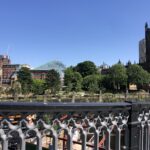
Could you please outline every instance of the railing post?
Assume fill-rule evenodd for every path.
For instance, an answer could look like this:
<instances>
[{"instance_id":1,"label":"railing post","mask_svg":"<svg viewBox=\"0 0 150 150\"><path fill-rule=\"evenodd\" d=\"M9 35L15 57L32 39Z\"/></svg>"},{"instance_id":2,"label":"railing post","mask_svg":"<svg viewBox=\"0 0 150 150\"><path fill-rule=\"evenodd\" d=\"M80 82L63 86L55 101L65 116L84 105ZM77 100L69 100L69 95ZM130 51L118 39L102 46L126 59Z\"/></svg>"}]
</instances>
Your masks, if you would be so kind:
<instances>
[{"instance_id":1,"label":"railing post","mask_svg":"<svg viewBox=\"0 0 150 150\"><path fill-rule=\"evenodd\" d=\"M147 140L147 148L148 146L147 150L150 150L150 121L148 121L148 127Z\"/></svg>"},{"instance_id":2,"label":"railing post","mask_svg":"<svg viewBox=\"0 0 150 150\"><path fill-rule=\"evenodd\" d=\"M37 133L37 148L36 149L38 150L42 150L42 138L40 133Z\"/></svg>"},{"instance_id":3,"label":"railing post","mask_svg":"<svg viewBox=\"0 0 150 150\"><path fill-rule=\"evenodd\" d=\"M53 148L54 150L58 150L58 137L56 132L54 132L53 135Z\"/></svg>"},{"instance_id":4,"label":"railing post","mask_svg":"<svg viewBox=\"0 0 150 150\"><path fill-rule=\"evenodd\" d=\"M141 150L147 150L145 149L144 148L144 123L142 123L141 126Z\"/></svg>"},{"instance_id":5,"label":"railing post","mask_svg":"<svg viewBox=\"0 0 150 150\"><path fill-rule=\"evenodd\" d=\"M84 131L83 130L82 136L81 140L82 138L82 150L86 150L86 145L87 137L87 133Z\"/></svg>"},{"instance_id":6,"label":"railing post","mask_svg":"<svg viewBox=\"0 0 150 150\"><path fill-rule=\"evenodd\" d=\"M21 150L25 150L26 148L26 144L25 139L21 138Z\"/></svg>"},{"instance_id":7,"label":"railing post","mask_svg":"<svg viewBox=\"0 0 150 150\"><path fill-rule=\"evenodd\" d=\"M3 140L2 143L2 150L8 150L8 140L6 139L7 140Z\"/></svg>"},{"instance_id":8,"label":"railing post","mask_svg":"<svg viewBox=\"0 0 150 150\"><path fill-rule=\"evenodd\" d=\"M99 133L96 129L95 131L94 136L94 150L99 150Z\"/></svg>"},{"instance_id":9,"label":"railing post","mask_svg":"<svg viewBox=\"0 0 150 150\"><path fill-rule=\"evenodd\" d=\"M2 150L8 150L8 140L6 134L5 135L4 130L0 129L0 132L2 140Z\"/></svg>"},{"instance_id":10,"label":"railing post","mask_svg":"<svg viewBox=\"0 0 150 150\"><path fill-rule=\"evenodd\" d=\"M139 138L140 138L140 134L139 130L140 131L138 127L139 125L138 119L140 108L141 110L140 105L140 104L136 102L128 102L132 104L131 107L129 120L128 124L129 132L129 146L128 150L142 150L139 148L139 143L141 142ZM141 146L142 146L142 142L140 145Z\"/></svg>"},{"instance_id":11,"label":"railing post","mask_svg":"<svg viewBox=\"0 0 150 150\"><path fill-rule=\"evenodd\" d=\"M125 138L124 141L125 139L124 143L125 141L125 145L124 149L129 149L129 129L126 125L125 130Z\"/></svg>"},{"instance_id":12,"label":"railing post","mask_svg":"<svg viewBox=\"0 0 150 150\"><path fill-rule=\"evenodd\" d=\"M71 132L69 133L68 134L67 145L67 149L70 150L72 150L72 143L73 145L72 140L72 136Z\"/></svg>"},{"instance_id":13,"label":"railing post","mask_svg":"<svg viewBox=\"0 0 150 150\"><path fill-rule=\"evenodd\" d=\"M148 125L146 123L145 127L145 131L144 129L145 134L144 137L145 143L144 146L145 144L144 149L147 150L148 150Z\"/></svg>"},{"instance_id":14,"label":"railing post","mask_svg":"<svg viewBox=\"0 0 150 150\"><path fill-rule=\"evenodd\" d=\"M121 150L121 129L119 127L116 132L116 150Z\"/></svg>"},{"instance_id":15,"label":"railing post","mask_svg":"<svg viewBox=\"0 0 150 150\"><path fill-rule=\"evenodd\" d=\"M107 132L108 135L107 135L106 148L108 150L112 149L110 147L110 141L111 137L110 139L111 133L110 129L108 129Z\"/></svg>"}]
</instances>

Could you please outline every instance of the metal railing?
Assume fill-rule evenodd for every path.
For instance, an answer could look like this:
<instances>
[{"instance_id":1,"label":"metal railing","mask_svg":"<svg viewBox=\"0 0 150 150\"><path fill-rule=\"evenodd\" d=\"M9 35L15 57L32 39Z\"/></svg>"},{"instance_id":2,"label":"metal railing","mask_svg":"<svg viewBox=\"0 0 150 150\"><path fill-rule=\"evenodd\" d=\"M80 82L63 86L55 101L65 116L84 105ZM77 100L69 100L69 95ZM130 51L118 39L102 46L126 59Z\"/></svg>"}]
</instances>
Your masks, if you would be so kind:
<instances>
[{"instance_id":1,"label":"metal railing","mask_svg":"<svg viewBox=\"0 0 150 150\"><path fill-rule=\"evenodd\" d=\"M38 150L46 149L53 150L121 150L150 150L150 103L146 102L145 103L137 102L108 103L46 103L48 104L40 103L22 103L16 102L14 103L7 102L3 103L0 103L0 145L2 150L13 149L20 150L31 149L27 148L29 144L34 146Z\"/></svg>"}]
</instances>

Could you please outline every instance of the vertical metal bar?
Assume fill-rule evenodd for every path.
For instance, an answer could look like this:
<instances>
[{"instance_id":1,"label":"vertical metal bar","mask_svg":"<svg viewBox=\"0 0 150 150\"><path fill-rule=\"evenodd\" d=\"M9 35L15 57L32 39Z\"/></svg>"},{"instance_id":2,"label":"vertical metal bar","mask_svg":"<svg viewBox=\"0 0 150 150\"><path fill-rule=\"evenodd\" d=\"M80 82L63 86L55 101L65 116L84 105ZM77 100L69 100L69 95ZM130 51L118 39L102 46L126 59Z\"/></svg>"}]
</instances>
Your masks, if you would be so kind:
<instances>
[{"instance_id":1,"label":"vertical metal bar","mask_svg":"<svg viewBox=\"0 0 150 150\"><path fill-rule=\"evenodd\" d=\"M37 135L37 145L36 149L38 150L42 150L42 138L39 132Z\"/></svg>"},{"instance_id":2,"label":"vertical metal bar","mask_svg":"<svg viewBox=\"0 0 150 150\"><path fill-rule=\"evenodd\" d=\"M84 131L82 131L82 135L81 139L82 143L82 150L86 150L86 145L87 137L87 133Z\"/></svg>"},{"instance_id":3,"label":"vertical metal bar","mask_svg":"<svg viewBox=\"0 0 150 150\"><path fill-rule=\"evenodd\" d=\"M148 148L148 126L146 125L144 129L144 150L147 150Z\"/></svg>"},{"instance_id":4,"label":"vertical metal bar","mask_svg":"<svg viewBox=\"0 0 150 150\"><path fill-rule=\"evenodd\" d=\"M66 144L65 138L66 139L67 139L67 135L64 133L62 144L62 146L63 150L65 150Z\"/></svg>"},{"instance_id":5,"label":"vertical metal bar","mask_svg":"<svg viewBox=\"0 0 150 150\"><path fill-rule=\"evenodd\" d=\"M71 132L69 135L68 133L67 144L67 150L72 150L72 137Z\"/></svg>"},{"instance_id":6,"label":"vertical metal bar","mask_svg":"<svg viewBox=\"0 0 150 150\"><path fill-rule=\"evenodd\" d=\"M26 144L25 139L21 139L21 147L20 145L21 149L22 150L26 150Z\"/></svg>"},{"instance_id":7,"label":"vertical metal bar","mask_svg":"<svg viewBox=\"0 0 150 150\"><path fill-rule=\"evenodd\" d=\"M8 140L6 139L5 138L2 142L2 150L8 150Z\"/></svg>"},{"instance_id":8,"label":"vertical metal bar","mask_svg":"<svg viewBox=\"0 0 150 150\"><path fill-rule=\"evenodd\" d=\"M115 140L115 150L121 150L121 130L118 126L116 133Z\"/></svg>"},{"instance_id":9,"label":"vertical metal bar","mask_svg":"<svg viewBox=\"0 0 150 150\"><path fill-rule=\"evenodd\" d=\"M145 150L143 149L144 143L144 124L142 122L141 128L142 126L141 131L141 150Z\"/></svg>"},{"instance_id":10,"label":"vertical metal bar","mask_svg":"<svg viewBox=\"0 0 150 150\"><path fill-rule=\"evenodd\" d=\"M8 140L6 135L3 129L0 129L0 134L2 141L2 150L8 150Z\"/></svg>"},{"instance_id":11,"label":"vertical metal bar","mask_svg":"<svg viewBox=\"0 0 150 150\"><path fill-rule=\"evenodd\" d=\"M21 150L25 150L26 148L25 136L24 135L22 132L21 127L18 131L20 138L20 145L19 146Z\"/></svg>"},{"instance_id":12,"label":"vertical metal bar","mask_svg":"<svg viewBox=\"0 0 150 150\"><path fill-rule=\"evenodd\" d=\"M110 139L111 135L111 132L108 128L107 130L107 135L106 146L106 150L110 150L111 149L110 147L111 137Z\"/></svg>"},{"instance_id":13,"label":"vertical metal bar","mask_svg":"<svg viewBox=\"0 0 150 150\"><path fill-rule=\"evenodd\" d=\"M58 150L58 137L56 133L53 133L53 148L54 150Z\"/></svg>"},{"instance_id":14,"label":"vertical metal bar","mask_svg":"<svg viewBox=\"0 0 150 150\"><path fill-rule=\"evenodd\" d=\"M147 143L148 149L146 150L150 150L150 121L148 119L148 125L147 138Z\"/></svg>"},{"instance_id":15,"label":"vertical metal bar","mask_svg":"<svg viewBox=\"0 0 150 150\"><path fill-rule=\"evenodd\" d=\"M141 144L142 140L142 127L140 127L139 130L139 147L138 145L139 149L140 150L141 150L141 148L142 142Z\"/></svg>"},{"instance_id":16,"label":"vertical metal bar","mask_svg":"<svg viewBox=\"0 0 150 150\"><path fill-rule=\"evenodd\" d=\"M124 145L127 150L129 147L129 130L127 126L125 128L125 133L124 138L125 142L124 140L125 145Z\"/></svg>"},{"instance_id":17,"label":"vertical metal bar","mask_svg":"<svg viewBox=\"0 0 150 150\"><path fill-rule=\"evenodd\" d=\"M99 131L97 130L95 130L94 137L94 150L99 150Z\"/></svg>"}]
</instances>

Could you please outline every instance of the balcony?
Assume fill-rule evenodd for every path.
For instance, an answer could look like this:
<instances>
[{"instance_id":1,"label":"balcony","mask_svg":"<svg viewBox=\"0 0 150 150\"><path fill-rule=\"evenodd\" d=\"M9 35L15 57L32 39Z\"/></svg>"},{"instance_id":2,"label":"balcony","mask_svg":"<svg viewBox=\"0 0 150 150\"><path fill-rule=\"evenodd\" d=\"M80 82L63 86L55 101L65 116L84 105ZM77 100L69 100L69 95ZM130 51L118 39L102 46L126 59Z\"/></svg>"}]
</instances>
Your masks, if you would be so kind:
<instances>
[{"instance_id":1,"label":"balcony","mask_svg":"<svg viewBox=\"0 0 150 150\"><path fill-rule=\"evenodd\" d=\"M0 105L0 146L2 150L30 150L34 149L39 150L103 150L150 150L150 103L146 102L132 102L110 103L46 103L48 104L41 103L1 102Z\"/></svg>"}]
</instances>

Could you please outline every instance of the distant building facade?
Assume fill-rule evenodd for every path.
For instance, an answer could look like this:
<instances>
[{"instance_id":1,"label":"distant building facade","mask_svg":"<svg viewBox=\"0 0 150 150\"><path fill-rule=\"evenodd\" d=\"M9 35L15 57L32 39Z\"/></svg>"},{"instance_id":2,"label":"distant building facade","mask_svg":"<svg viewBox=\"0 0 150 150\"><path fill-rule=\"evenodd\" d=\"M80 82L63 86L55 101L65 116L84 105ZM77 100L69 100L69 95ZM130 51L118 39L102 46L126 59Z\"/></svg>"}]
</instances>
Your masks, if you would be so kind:
<instances>
[{"instance_id":1,"label":"distant building facade","mask_svg":"<svg viewBox=\"0 0 150 150\"><path fill-rule=\"evenodd\" d=\"M37 79L44 80L46 78L48 71L49 70L31 70L30 69L31 73L33 79Z\"/></svg>"},{"instance_id":2,"label":"distant building facade","mask_svg":"<svg viewBox=\"0 0 150 150\"><path fill-rule=\"evenodd\" d=\"M11 83L15 80L17 80L17 72L23 67L29 68L33 79L39 79L44 80L46 78L48 71L49 70L37 70L39 69L33 70L31 69L30 65L26 64L11 64L11 62L10 58L6 55L0 55L0 84L3 85L11 85Z\"/></svg>"},{"instance_id":3,"label":"distant building facade","mask_svg":"<svg viewBox=\"0 0 150 150\"><path fill-rule=\"evenodd\" d=\"M0 85L11 85L12 82L16 80L17 80L17 74L20 69L24 67L28 68L30 70L32 78L33 79L45 80L46 77L49 71L49 70L53 69L60 73L61 80L63 83L63 73L64 65L57 61L53 63L50 63L46 64L46 66L44 70L44 66L42 66L43 68L40 69L40 67L36 69L31 69L30 65L26 64L11 64L11 62L10 58L6 55L0 55Z\"/></svg>"},{"instance_id":4,"label":"distant building facade","mask_svg":"<svg viewBox=\"0 0 150 150\"><path fill-rule=\"evenodd\" d=\"M11 64L11 62L10 58L6 55L0 55L0 83L4 85L5 84L9 84L11 83L11 79L12 75L20 69L20 65L18 64Z\"/></svg>"},{"instance_id":5,"label":"distant building facade","mask_svg":"<svg viewBox=\"0 0 150 150\"><path fill-rule=\"evenodd\" d=\"M145 63L146 63L146 48L145 39L142 39L139 43L139 62L140 64Z\"/></svg>"},{"instance_id":6,"label":"distant building facade","mask_svg":"<svg viewBox=\"0 0 150 150\"><path fill-rule=\"evenodd\" d=\"M146 63L149 63L150 65L150 28L149 28L147 23L146 22L145 29L145 39L146 43L145 41L146 49Z\"/></svg>"},{"instance_id":7,"label":"distant building facade","mask_svg":"<svg viewBox=\"0 0 150 150\"><path fill-rule=\"evenodd\" d=\"M107 64L103 62L103 64L99 67L98 68L98 72L103 75L108 74L110 72L110 68L108 64L107 66Z\"/></svg>"},{"instance_id":8,"label":"distant building facade","mask_svg":"<svg viewBox=\"0 0 150 150\"><path fill-rule=\"evenodd\" d=\"M21 67L21 65L19 64L11 64L11 60L10 60L9 56L5 55L0 55L0 84L3 85L10 85L13 79L14 80L15 80L17 75L17 73Z\"/></svg>"},{"instance_id":9,"label":"distant building facade","mask_svg":"<svg viewBox=\"0 0 150 150\"><path fill-rule=\"evenodd\" d=\"M147 22L145 25L145 38L140 41L139 44L139 63L142 67L148 71L150 71L150 27L149 29Z\"/></svg>"},{"instance_id":10,"label":"distant building facade","mask_svg":"<svg viewBox=\"0 0 150 150\"><path fill-rule=\"evenodd\" d=\"M11 64L10 58L6 55L0 55L0 67L1 69L3 65L7 65Z\"/></svg>"},{"instance_id":11,"label":"distant building facade","mask_svg":"<svg viewBox=\"0 0 150 150\"><path fill-rule=\"evenodd\" d=\"M2 84L11 84L11 80L14 74L19 71L20 67L22 66L18 64L9 64L7 65L3 65L2 68Z\"/></svg>"}]
</instances>

